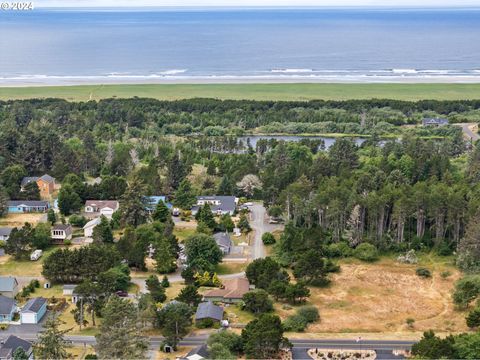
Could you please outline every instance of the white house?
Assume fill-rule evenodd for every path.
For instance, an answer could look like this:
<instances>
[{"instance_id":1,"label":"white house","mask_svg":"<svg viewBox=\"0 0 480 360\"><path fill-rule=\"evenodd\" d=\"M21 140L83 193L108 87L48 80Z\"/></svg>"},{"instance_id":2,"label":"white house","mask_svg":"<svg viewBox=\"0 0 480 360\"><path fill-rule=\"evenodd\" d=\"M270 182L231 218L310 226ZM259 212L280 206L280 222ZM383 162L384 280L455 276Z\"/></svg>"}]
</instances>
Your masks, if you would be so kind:
<instances>
[{"instance_id":1,"label":"white house","mask_svg":"<svg viewBox=\"0 0 480 360\"><path fill-rule=\"evenodd\" d=\"M83 228L85 237L90 238L93 236L93 231L94 227L100 224L101 219L98 217L86 223Z\"/></svg>"},{"instance_id":2,"label":"white house","mask_svg":"<svg viewBox=\"0 0 480 360\"><path fill-rule=\"evenodd\" d=\"M85 204L85 213L88 215L95 216L95 217L103 215L109 219L111 219L114 212L116 212L119 208L119 202L115 200L87 200Z\"/></svg>"},{"instance_id":3,"label":"white house","mask_svg":"<svg viewBox=\"0 0 480 360\"><path fill-rule=\"evenodd\" d=\"M72 239L73 229L72 231L72 226L68 224L57 224L52 227L51 232L51 238L54 240L70 240Z\"/></svg>"}]
</instances>

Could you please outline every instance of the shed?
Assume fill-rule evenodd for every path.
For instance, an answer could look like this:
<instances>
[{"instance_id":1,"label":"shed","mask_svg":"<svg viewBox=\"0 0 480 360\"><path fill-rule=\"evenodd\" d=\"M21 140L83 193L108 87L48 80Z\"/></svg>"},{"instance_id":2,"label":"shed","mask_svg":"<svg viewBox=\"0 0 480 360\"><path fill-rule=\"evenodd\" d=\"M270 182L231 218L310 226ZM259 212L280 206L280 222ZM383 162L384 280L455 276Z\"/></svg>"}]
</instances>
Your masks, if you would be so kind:
<instances>
[{"instance_id":1,"label":"shed","mask_svg":"<svg viewBox=\"0 0 480 360\"><path fill-rule=\"evenodd\" d=\"M203 302L198 305L197 310L195 316L195 322L206 319L210 319L219 322L223 319L223 315L224 311L222 307L215 305L211 302L207 302Z\"/></svg>"}]
</instances>

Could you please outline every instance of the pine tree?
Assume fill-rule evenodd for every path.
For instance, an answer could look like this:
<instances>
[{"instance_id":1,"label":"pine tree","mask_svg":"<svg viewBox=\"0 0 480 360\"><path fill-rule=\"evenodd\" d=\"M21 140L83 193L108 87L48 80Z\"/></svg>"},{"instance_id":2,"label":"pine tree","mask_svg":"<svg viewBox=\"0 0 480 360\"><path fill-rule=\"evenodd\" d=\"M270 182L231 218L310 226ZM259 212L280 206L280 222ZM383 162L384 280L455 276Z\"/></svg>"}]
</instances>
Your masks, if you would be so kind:
<instances>
[{"instance_id":1,"label":"pine tree","mask_svg":"<svg viewBox=\"0 0 480 360\"><path fill-rule=\"evenodd\" d=\"M191 208L195 202L195 196L191 187L191 185L188 179L184 179L180 184L177 191L175 193L175 202L174 200L175 205L181 208L182 209L187 210Z\"/></svg>"},{"instance_id":2,"label":"pine tree","mask_svg":"<svg viewBox=\"0 0 480 360\"><path fill-rule=\"evenodd\" d=\"M156 270L161 274L170 273L176 271L176 260L172 253L170 245L167 241L168 240L164 238L156 245L155 250Z\"/></svg>"},{"instance_id":3,"label":"pine tree","mask_svg":"<svg viewBox=\"0 0 480 360\"><path fill-rule=\"evenodd\" d=\"M154 221L167 222L171 217L170 211L166 205L161 199L156 206L155 210L152 215L152 218Z\"/></svg>"},{"instance_id":4,"label":"pine tree","mask_svg":"<svg viewBox=\"0 0 480 360\"><path fill-rule=\"evenodd\" d=\"M55 224L57 220L56 215L53 209L49 209L47 213L47 221L52 225L54 225Z\"/></svg>"},{"instance_id":5,"label":"pine tree","mask_svg":"<svg viewBox=\"0 0 480 360\"><path fill-rule=\"evenodd\" d=\"M96 226L94 227L92 236L94 241L94 242L101 243L113 243L113 236L112 231L109 220L104 216L102 215L100 219L100 223Z\"/></svg>"},{"instance_id":6,"label":"pine tree","mask_svg":"<svg viewBox=\"0 0 480 360\"><path fill-rule=\"evenodd\" d=\"M161 284L163 288L167 288L170 287L170 283L167 276L165 275L162 280Z\"/></svg>"},{"instance_id":7,"label":"pine tree","mask_svg":"<svg viewBox=\"0 0 480 360\"><path fill-rule=\"evenodd\" d=\"M117 296L111 296L102 311L103 321L100 327L100 332L96 337L96 344L95 349L100 359L145 359L148 348L148 341L144 337L140 335L141 329L139 325L138 310L134 304Z\"/></svg>"},{"instance_id":8,"label":"pine tree","mask_svg":"<svg viewBox=\"0 0 480 360\"><path fill-rule=\"evenodd\" d=\"M470 272L474 272L480 270L480 212L473 216L470 220L467 227L464 237L460 240L457 251L458 253L457 260L457 264L462 270Z\"/></svg>"},{"instance_id":9,"label":"pine tree","mask_svg":"<svg viewBox=\"0 0 480 360\"><path fill-rule=\"evenodd\" d=\"M180 301L189 305L193 307L197 307L198 305L202 300L202 294L201 296L198 292L198 288L196 286L192 285L187 285L186 287L181 290L179 294L176 298L177 301Z\"/></svg>"},{"instance_id":10,"label":"pine tree","mask_svg":"<svg viewBox=\"0 0 480 360\"><path fill-rule=\"evenodd\" d=\"M156 275L151 275L145 280L147 288L151 295L153 300L156 302L162 302L166 300L165 290L162 286Z\"/></svg>"},{"instance_id":11,"label":"pine tree","mask_svg":"<svg viewBox=\"0 0 480 360\"><path fill-rule=\"evenodd\" d=\"M51 315L45 323L43 331L38 334L38 341L34 346L35 357L41 359L67 359L71 356L67 352L67 348L71 342L64 339L64 334L71 330L70 329L64 330L59 329L60 325L64 323L55 315Z\"/></svg>"},{"instance_id":12,"label":"pine tree","mask_svg":"<svg viewBox=\"0 0 480 360\"><path fill-rule=\"evenodd\" d=\"M148 201L145 196L146 188L144 184L138 177L134 177L134 178L128 185L127 189L124 194L122 198L122 222L127 225L130 225L136 228L140 225L145 223L148 218Z\"/></svg>"}]
</instances>

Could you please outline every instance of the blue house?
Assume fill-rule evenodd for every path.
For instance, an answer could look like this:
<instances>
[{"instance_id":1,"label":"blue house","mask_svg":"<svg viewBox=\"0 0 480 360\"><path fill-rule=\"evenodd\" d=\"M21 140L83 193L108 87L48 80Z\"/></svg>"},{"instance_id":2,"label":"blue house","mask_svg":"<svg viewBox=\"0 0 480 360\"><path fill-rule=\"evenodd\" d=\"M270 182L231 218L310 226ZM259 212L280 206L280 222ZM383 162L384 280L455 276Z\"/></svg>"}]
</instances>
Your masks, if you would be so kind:
<instances>
[{"instance_id":1,"label":"blue house","mask_svg":"<svg viewBox=\"0 0 480 360\"><path fill-rule=\"evenodd\" d=\"M46 201L41 201L19 200L12 200L7 202L8 208L8 213L21 213L42 212L46 212L49 208L49 203Z\"/></svg>"},{"instance_id":2,"label":"blue house","mask_svg":"<svg viewBox=\"0 0 480 360\"><path fill-rule=\"evenodd\" d=\"M21 323L24 324L35 324L39 323L45 314L47 310L47 299L40 297L30 299L26 304L25 304L20 313Z\"/></svg>"},{"instance_id":3,"label":"blue house","mask_svg":"<svg viewBox=\"0 0 480 360\"><path fill-rule=\"evenodd\" d=\"M15 300L12 298L7 297L2 295L0 295L0 322L8 322L13 320L13 317L16 309Z\"/></svg>"},{"instance_id":4,"label":"blue house","mask_svg":"<svg viewBox=\"0 0 480 360\"><path fill-rule=\"evenodd\" d=\"M147 204L147 209L149 212L153 212L160 201L163 201L170 210L172 208L172 204L168 202L166 196L147 196L146 198L148 205Z\"/></svg>"}]
</instances>

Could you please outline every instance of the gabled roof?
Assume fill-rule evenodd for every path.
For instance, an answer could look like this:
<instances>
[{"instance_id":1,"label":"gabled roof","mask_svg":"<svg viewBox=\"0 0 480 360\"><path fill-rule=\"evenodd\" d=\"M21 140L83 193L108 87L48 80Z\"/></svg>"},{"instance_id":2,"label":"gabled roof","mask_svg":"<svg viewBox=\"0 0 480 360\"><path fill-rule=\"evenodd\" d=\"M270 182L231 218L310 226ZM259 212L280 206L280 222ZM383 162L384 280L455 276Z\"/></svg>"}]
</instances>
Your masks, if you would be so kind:
<instances>
[{"instance_id":1,"label":"gabled roof","mask_svg":"<svg viewBox=\"0 0 480 360\"><path fill-rule=\"evenodd\" d=\"M226 212L231 212L235 211L236 207L236 197L234 196L218 196L215 195L211 196L198 196L197 198L197 202L200 201L217 201L221 204L215 205L211 204L210 206L212 211L215 212L219 210ZM196 207L198 208L198 204Z\"/></svg>"},{"instance_id":2,"label":"gabled roof","mask_svg":"<svg viewBox=\"0 0 480 360\"><path fill-rule=\"evenodd\" d=\"M15 277L7 276L0 276L0 292L9 292L13 291L16 286L18 286L18 283Z\"/></svg>"},{"instance_id":3,"label":"gabled roof","mask_svg":"<svg viewBox=\"0 0 480 360\"><path fill-rule=\"evenodd\" d=\"M47 174L42 175L39 179L44 181L48 183L54 183L56 179L51 176Z\"/></svg>"},{"instance_id":4,"label":"gabled roof","mask_svg":"<svg viewBox=\"0 0 480 360\"><path fill-rule=\"evenodd\" d=\"M27 184L31 182L35 182L40 178L38 177L24 177L21 182L21 186L23 187L27 185Z\"/></svg>"},{"instance_id":5,"label":"gabled roof","mask_svg":"<svg viewBox=\"0 0 480 360\"><path fill-rule=\"evenodd\" d=\"M236 279L223 280L223 288L212 290L204 294L204 298L213 297L219 297L228 298L241 299L245 293L249 292L249 281L245 278L234 278Z\"/></svg>"},{"instance_id":6,"label":"gabled roof","mask_svg":"<svg viewBox=\"0 0 480 360\"><path fill-rule=\"evenodd\" d=\"M89 206L100 209L106 208L110 208L114 210L118 209L119 205L119 202L115 200L87 200L85 204L85 206Z\"/></svg>"},{"instance_id":7,"label":"gabled roof","mask_svg":"<svg viewBox=\"0 0 480 360\"><path fill-rule=\"evenodd\" d=\"M203 344L198 346L193 349L188 353L186 358L189 359L194 359L194 356L197 356L197 359L202 358L208 358L209 356L208 349L206 344Z\"/></svg>"},{"instance_id":8,"label":"gabled roof","mask_svg":"<svg viewBox=\"0 0 480 360\"><path fill-rule=\"evenodd\" d=\"M18 348L22 348L27 354L31 351L32 347L32 344L28 341L20 338L13 335L10 335L2 346L1 349L12 349L12 353L14 353Z\"/></svg>"},{"instance_id":9,"label":"gabled roof","mask_svg":"<svg viewBox=\"0 0 480 360\"><path fill-rule=\"evenodd\" d=\"M75 289L77 285L73 284L66 284L64 285L63 286L63 290L73 290Z\"/></svg>"},{"instance_id":10,"label":"gabled roof","mask_svg":"<svg viewBox=\"0 0 480 360\"><path fill-rule=\"evenodd\" d=\"M215 233L213 236L218 246L223 247L229 248L232 247L232 241L228 233L226 232L218 232L220 233Z\"/></svg>"},{"instance_id":11,"label":"gabled roof","mask_svg":"<svg viewBox=\"0 0 480 360\"><path fill-rule=\"evenodd\" d=\"M23 313L28 312L37 313L46 303L47 301L48 300L42 297L36 297L38 298L33 298L28 301L24 306L21 311Z\"/></svg>"},{"instance_id":12,"label":"gabled roof","mask_svg":"<svg viewBox=\"0 0 480 360\"><path fill-rule=\"evenodd\" d=\"M100 224L101 220L100 218L96 218L92 220L91 220L84 225L83 229L85 229L96 226L96 225Z\"/></svg>"},{"instance_id":13,"label":"gabled roof","mask_svg":"<svg viewBox=\"0 0 480 360\"><path fill-rule=\"evenodd\" d=\"M64 232L68 235L72 234L72 226L69 224L57 224L52 227L52 231L55 230L66 231Z\"/></svg>"},{"instance_id":14,"label":"gabled roof","mask_svg":"<svg viewBox=\"0 0 480 360\"><path fill-rule=\"evenodd\" d=\"M8 201L8 206L11 207L17 207L21 206L30 207L48 207L48 202L46 201L32 200L10 200L12 201Z\"/></svg>"},{"instance_id":15,"label":"gabled roof","mask_svg":"<svg viewBox=\"0 0 480 360\"><path fill-rule=\"evenodd\" d=\"M2 295L0 295L0 315L10 315L15 306L15 300L12 298L7 297Z\"/></svg>"},{"instance_id":16,"label":"gabled roof","mask_svg":"<svg viewBox=\"0 0 480 360\"><path fill-rule=\"evenodd\" d=\"M222 307L215 305L211 302L210 301L208 302L203 302L198 305L197 310L195 315L195 319L198 320L204 319L208 318L213 319L220 321L223 319L223 315L224 311Z\"/></svg>"},{"instance_id":17,"label":"gabled roof","mask_svg":"<svg viewBox=\"0 0 480 360\"><path fill-rule=\"evenodd\" d=\"M0 227L0 235L1 237L5 236L9 236L10 234L13 229L14 228L6 227Z\"/></svg>"}]
</instances>

